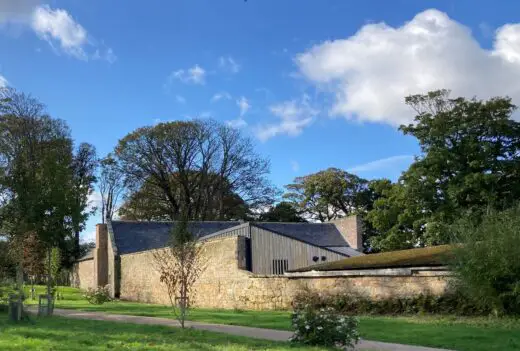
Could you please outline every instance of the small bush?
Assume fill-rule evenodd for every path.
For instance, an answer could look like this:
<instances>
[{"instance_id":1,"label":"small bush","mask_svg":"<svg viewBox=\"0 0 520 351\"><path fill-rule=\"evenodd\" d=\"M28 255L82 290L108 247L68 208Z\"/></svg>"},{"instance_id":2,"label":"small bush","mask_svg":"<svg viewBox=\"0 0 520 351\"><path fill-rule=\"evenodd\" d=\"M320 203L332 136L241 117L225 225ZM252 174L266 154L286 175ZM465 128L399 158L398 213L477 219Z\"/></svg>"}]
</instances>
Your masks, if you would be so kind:
<instances>
[{"instance_id":1,"label":"small bush","mask_svg":"<svg viewBox=\"0 0 520 351\"><path fill-rule=\"evenodd\" d=\"M292 324L295 332L290 341L311 345L317 345L347 349L352 349L359 340L358 327L358 321L355 317L344 316L339 313L333 308L326 308L316 309L308 305L302 308L297 308L292 315Z\"/></svg>"},{"instance_id":2,"label":"small bush","mask_svg":"<svg viewBox=\"0 0 520 351\"><path fill-rule=\"evenodd\" d=\"M109 302L111 301L109 289L109 286L105 286L103 287L99 287L95 289L90 289L90 288L85 292L84 297L90 304L101 305L105 303L105 302Z\"/></svg>"}]
</instances>

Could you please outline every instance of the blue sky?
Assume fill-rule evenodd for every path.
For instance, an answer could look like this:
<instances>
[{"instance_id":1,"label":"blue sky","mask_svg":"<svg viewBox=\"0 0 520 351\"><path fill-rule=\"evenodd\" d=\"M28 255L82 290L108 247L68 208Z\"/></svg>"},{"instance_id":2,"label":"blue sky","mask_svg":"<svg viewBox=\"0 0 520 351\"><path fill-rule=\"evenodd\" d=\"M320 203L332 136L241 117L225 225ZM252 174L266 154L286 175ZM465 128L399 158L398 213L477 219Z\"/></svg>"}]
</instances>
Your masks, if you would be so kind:
<instances>
[{"instance_id":1,"label":"blue sky","mask_svg":"<svg viewBox=\"0 0 520 351\"><path fill-rule=\"evenodd\" d=\"M38 97L46 104L51 115L67 121L77 142L86 141L95 145L100 156L110 152L121 137L138 127L164 121L210 117L235 126L254 139L259 153L271 159L271 180L281 187L296 177L330 167L344 168L367 178L387 177L395 180L419 151L415 140L397 131L397 125L411 121L413 114L403 103L404 95L442 88L452 89L454 95L488 97L509 94L516 102L520 97L520 27L517 15L520 7L513 2L436 1L252 0L178 0L174 1L70 0L44 2L36 0L0 0L0 85L9 85ZM89 222L84 238L91 237L97 216Z\"/></svg>"}]
</instances>

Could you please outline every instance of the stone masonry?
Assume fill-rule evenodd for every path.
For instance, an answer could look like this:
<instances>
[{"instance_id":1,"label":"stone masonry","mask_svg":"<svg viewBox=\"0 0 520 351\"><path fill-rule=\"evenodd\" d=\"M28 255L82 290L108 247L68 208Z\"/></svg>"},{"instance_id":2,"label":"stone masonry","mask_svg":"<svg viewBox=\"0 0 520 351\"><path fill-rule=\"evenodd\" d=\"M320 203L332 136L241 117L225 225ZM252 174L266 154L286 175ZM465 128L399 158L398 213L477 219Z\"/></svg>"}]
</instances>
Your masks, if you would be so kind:
<instances>
[{"instance_id":1,"label":"stone masonry","mask_svg":"<svg viewBox=\"0 0 520 351\"><path fill-rule=\"evenodd\" d=\"M239 268L237 258L240 254L238 237L227 237L210 241L205 244L205 259L207 263L206 269L195 286L195 292L191 302L193 306L208 308L248 309L265 310L290 308L294 296L304 288L322 292L340 292L351 291L377 299L397 296L402 297L428 293L437 295L441 294L448 288L449 274L428 274L404 276L360 276L314 277L304 276L298 277L258 276ZM168 304L169 300L165 287L160 283L158 274L154 269L153 256L151 252L140 253L121 256L121 299L153 303Z\"/></svg>"}]
</instances>

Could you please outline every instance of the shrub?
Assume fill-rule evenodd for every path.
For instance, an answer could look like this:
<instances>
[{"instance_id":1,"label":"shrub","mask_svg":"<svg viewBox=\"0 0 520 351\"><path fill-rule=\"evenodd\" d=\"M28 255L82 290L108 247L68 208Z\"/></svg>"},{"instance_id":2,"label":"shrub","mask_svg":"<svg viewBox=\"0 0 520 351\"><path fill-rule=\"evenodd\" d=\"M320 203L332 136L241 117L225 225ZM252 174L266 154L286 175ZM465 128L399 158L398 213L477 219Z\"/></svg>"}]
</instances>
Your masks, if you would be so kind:
<instances>
[{"instance_id":1,"label":"shrub","mask_svg":"<svg viewBox=\"0 0 520 351\"><path fill-rule=\"evenodd\" d=\"M110 302L111 301L109 289L109 288L108 284L107 286L99 287L95 289L90 289L90 288L85 292L84 297L90 304L102 305L106 302Z\"/></svg>"},{"instance_id":2,"label":"shrub","mask_svg":"<svg viewBox=\"0 0 520 351\"><path fill-rule=\"evenodd\" d=\"M303 289L294 297L293 306L301 306L308 305L318 309L328 307L332 307L341 313L348 315L391 315L414 314L454 314L464 316L476 316L489 315L492 310L488 305L479 304L466 295L459 291L455 290L440 296L430 295L420 295L412 297L390 298L378 300L374 300L365 296L359 295L346 291L341 293L331 294L323 294L307 289Z\"/></svg>"},{"instance_id":3,"label":"shrub","mask_svg":"<svg viewBox=\"0 0 520 351\"><path fill-rule=\"evenodd\" d=\"M520 205L508 210L491 213L483 217L480 223L473 222L469 219L465 219L453 227L456 238L461 244L456 252L456 258L453 268L457 276L458 288L472 299L481 308L490 307L495 315L511 314L520 315L520 250Z\"/></svg>"},{"instance_id":4,"label":"shrub","mask_svg":"<svg viewBox=\"0 0 520 351\"><path fill-rule=\"evenodd\" d=\"M317 345L347 349L352 349L359 339L358 326L358 321L355 317L343 316L332 307L316 309L309 305L302 308L296 308L292 316L292 324L295 331L291 341L310 345Z\"/></svg>"}]
</instances>

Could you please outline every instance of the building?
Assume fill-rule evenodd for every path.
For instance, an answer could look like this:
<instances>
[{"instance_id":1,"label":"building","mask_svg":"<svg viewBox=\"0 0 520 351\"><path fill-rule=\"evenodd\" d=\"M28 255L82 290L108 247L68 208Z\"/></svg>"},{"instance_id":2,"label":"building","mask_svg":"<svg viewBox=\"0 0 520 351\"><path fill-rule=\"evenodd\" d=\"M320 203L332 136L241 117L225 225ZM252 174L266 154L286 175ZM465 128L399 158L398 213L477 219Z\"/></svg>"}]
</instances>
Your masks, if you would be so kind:
<instances>
[{"instance_id":1,"label":"building","mask_svg":"<svg viewBox=\"0 0 520 351\"><path fill-rule=\"evenodd\" d=\"M294 296L304 287L324 291L340 291L344 289L354 289L375 298L429 293L440 294L445 290L446 284L445 274L426 267L384 270L382 266L369 266L357 270L349 261L361 258L361 222L357 216L351 216L330 223L190 222L188 228L203 244L206 267L196 284L190 302L193 306L211 308L282 309L290 307ZM126 300L168 304L169 298L154 266L153 251L165 248L175 222L153 222L113 221L106 224L97 225L96 248L76 263L73 276L73 284L83 289L108 285L112 296ZM323 271L332 264L337 270Z\"/></svg>"}]
</instances>

